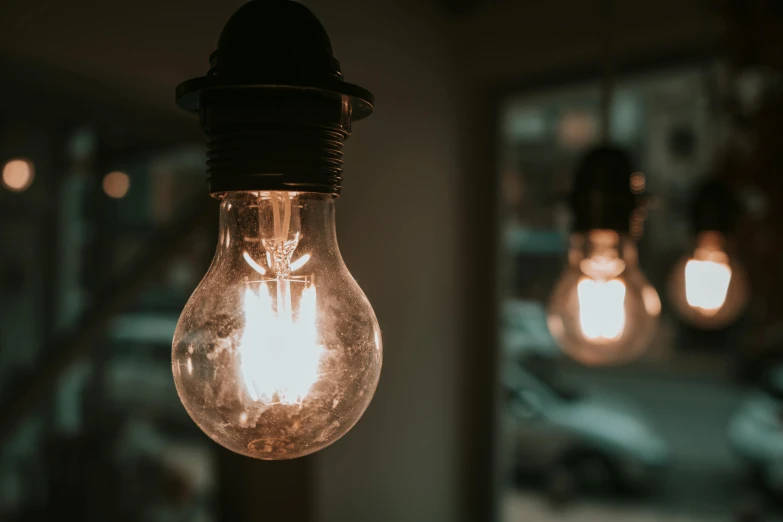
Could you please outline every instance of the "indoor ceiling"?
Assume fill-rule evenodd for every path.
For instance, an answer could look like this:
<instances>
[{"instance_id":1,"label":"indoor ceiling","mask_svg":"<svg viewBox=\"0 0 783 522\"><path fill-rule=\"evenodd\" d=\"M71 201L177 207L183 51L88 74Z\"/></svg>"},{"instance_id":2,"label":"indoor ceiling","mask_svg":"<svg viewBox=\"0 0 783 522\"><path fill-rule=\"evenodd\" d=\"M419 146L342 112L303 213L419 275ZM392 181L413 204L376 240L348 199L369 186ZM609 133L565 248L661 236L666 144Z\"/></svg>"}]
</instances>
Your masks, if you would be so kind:
<instances>
[{"instance_id":1,"label":"indoor ceiling","mask_svg":"<svg viewBox=\"0 0 783 522\"><path fill-rule=\"evenodd\" d=\"M141 97L147 102L175 112L173 100L175 86L184 79L204 74L208 67L208 56L213 50L223 23L243 2L239 0L210 1L206 0L115 0L108 2L88 0L4 0L0 5L0 16L3 26L0 36L0 51L5 57L32 63L45 68L61 69L90 78L133 98Z\"/></svg>"}]
</instances>

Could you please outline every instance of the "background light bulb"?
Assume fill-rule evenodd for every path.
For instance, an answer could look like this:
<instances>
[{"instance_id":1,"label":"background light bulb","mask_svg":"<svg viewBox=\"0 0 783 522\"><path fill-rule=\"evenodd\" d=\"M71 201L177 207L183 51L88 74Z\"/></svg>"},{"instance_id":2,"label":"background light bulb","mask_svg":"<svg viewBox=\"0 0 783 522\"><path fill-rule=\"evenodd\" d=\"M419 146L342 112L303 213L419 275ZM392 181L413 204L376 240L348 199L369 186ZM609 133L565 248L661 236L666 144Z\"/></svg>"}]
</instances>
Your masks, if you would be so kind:
<instances>
[{"instance_id":1,"label":"background light bulb","mask_svg":"<svg viewBox=\"0 0 783 522\"><path fill-rule=\"evenodd\" d=\"M686 322L696 327L706 329L717 329L725 327L736 321L744 310L749 300L749 282L744 268L732 257L728 255L726 237L721 233L713 231L699 233L696 246L692 252L680 260L672 270L669 280L668 289L672 305L679 316Z\"/></svg>"},{"instance_id":2,"label":"background light bulb","mask_svg":"<svg viewBox=\"0 0 783 522\"><path fill-rule=\"evenodd\" d=\"M557 284L550 301L548 320L550 331L566 354L581 362L590 365L612 364L627 361L640 355L649 345L655 333L661 306L657 293L638 268L636 249L633 243L611 230L595 230L585 234L572 234L568 266Z\"/></svg>"},{"instance_id":3,"label":"background light bulb","mask_svg":"<svg viewBox=\"0 0 783 522\"><path fill-rule=\"evenodd\" d=\"M382 356L380 331L370 304L344 265L337 245L334 224L334 199L331 195L275 191L269 192L230 192L222 199L218 248L211 267L185 307L175 333L172 358L174 378L181 399L191 417L208 436L231 451L261 459L286 459L310 454L336 441L358 421L370 402L378 382Z\"/></svg>"}]
</instances>

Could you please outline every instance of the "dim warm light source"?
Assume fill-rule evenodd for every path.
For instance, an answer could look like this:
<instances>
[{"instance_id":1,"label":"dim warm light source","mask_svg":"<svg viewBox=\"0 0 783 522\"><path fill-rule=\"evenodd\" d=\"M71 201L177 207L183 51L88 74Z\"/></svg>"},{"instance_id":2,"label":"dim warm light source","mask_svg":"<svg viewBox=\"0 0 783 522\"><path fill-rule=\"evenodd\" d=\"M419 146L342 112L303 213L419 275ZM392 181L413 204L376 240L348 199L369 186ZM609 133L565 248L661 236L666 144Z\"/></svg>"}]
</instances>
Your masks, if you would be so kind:
<instances>
[{"instance_id":1,"label":"dim warm light source","mask_svg":"<svg viewBox=\"0 0 783 522\"><path fill-rule=\"evenodd\" d=\"M26 190L31 186L34 179L34 167L31 161L23 159L14 159L7 162L4 166L2 172L2 182L5 188L13 192L22 192Z\"/></svg>"},{"instance_id":2,"label":"dim warm light source","mask_svg":"<svg viewBox=\"0 0 783 522\"><path fill-rule=\"evenodd\" d=\"M715 329L727 326L736 320L745 308L749 297L749 287L744 269L726 253L727 242L724 235L718 232L711 231L699 234L696 247L692 254L680 260L672 271L669 282L669 292L674 308L682 319L700 328Z\"/></svg>"},{"instance_id":3,"label":"dim warm light source","mask_svg":"<svg viewBox=\"0 0 783 522\"><path fill-rule=\"evenodd\" d=\"M646 188L646 175L642 172L635 172L631 175L630 182L630 188L633 194L641 194L645 192Z\"/></svg>"},{"instance_id":4,"label":"dim warm light source","mask_svg":"<svg viewBox=\"0 0 783 522\"><path fill-rule=\"evenodd\" d=\"M130 187L130 177L124 172L115 171L105 175L102 182L102 186L105 194L114 199L121 199L125 197L129 191Z\"/></svg>"},{"instance_id":5,"label":"dim warm light source","mask_svg":"<svg viewBox=\"0 0 783 522\"><path fill-rule=\"evenodd\" d=\"M558 127L558 140L564 147L575 150L579 150L588 146L598 138L598 127L596 119L591 113L583 111L573 110L566 113L562 118Z\"/></svg>"},{"instance_id":6,"label":"dim warm light source","mask_svg":"<svg viewBox=\"0 0 783 522\"><path fill-rule=\"evenodd\" d=\"M626 361L640 355L647 347L655 334L660 307L660 298L638 268L636 250L632 242L611 230L595 230L585 234L574 234L571 239L571 249L569 253L569 265L557 284L550 301L548 323L551 333L566 353L580 362L590 365L612 364Z\"/></svg>"}]
</instances>

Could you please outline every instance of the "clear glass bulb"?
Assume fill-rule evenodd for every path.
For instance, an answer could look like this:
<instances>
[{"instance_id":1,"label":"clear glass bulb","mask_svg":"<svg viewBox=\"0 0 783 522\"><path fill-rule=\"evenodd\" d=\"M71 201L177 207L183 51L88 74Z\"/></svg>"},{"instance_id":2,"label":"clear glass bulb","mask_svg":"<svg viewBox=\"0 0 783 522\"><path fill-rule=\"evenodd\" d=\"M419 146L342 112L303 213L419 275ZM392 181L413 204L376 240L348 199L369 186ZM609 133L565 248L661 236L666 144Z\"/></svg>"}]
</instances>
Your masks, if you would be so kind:
<instances>
[{"instance_id":1,"label":"clear glass bulb","mask_svg":"<svg viewBox=\"0 0 783 522\"><path fill-rule=\"evenodd\" d=\"M661 304L658 295L638 267L638 256L634 243L612 230L594 230L586 234L572 234L569 254L569 264L557 284L550 300L548 318L549 329L565 353L586 365L603 365L624 362L639 356L646 350L655 335Z\"/></svg>"},{"instance_id":2,"label":"clear glass bulb","mask_svg":"<svg viewBox=\"0 0 783 522\"><path fill-rule=\"evenodd\" d=\"M691 254L683 258L676 264L669 277L668 292L674 309L684 321L699 328L708 329L717 329L725 327L736 321L747 305L750 294L748 277L744 269L734 257L729 256L726 237L721 233L709 230L698 235L695 248Z\"/></svg>"},{"instance_id":3,"label":"clear glass bulb","mask_svg":"<svg viewBox=\"0 0 783 522\"><path fill-rule=\"evenodd\" d=\"M182 403L198 426L213 440L234 452L264 460L290 459L315 452L338 440L359 420L373 397L379 378L382 359L381 334L372 307L343 262L336 240L333 196L290 192L229 192L222 198L218 247L210 269L189 300L179 320L173 342L172 364L175 382Z\"/></svg>"}]
</instances>

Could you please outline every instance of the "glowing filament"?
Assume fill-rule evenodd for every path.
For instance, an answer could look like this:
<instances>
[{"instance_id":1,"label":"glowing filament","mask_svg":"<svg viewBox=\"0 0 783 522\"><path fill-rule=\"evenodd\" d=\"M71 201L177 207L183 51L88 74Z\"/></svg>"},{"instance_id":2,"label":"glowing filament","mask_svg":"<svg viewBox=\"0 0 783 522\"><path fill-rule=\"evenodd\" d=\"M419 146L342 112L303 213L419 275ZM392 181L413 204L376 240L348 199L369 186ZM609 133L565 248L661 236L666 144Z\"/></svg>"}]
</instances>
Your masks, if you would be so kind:
<instances>
[{"instance_id":1,"label":"glowing filament","mask_svg":"<svg viewBox=\"0 0 783 522\"><path fill-rule=\"evenodd\" d=\"M310 260L311 256L310 254L306 254L302 256L302 257L291 263L290 268L292 272L297 270L301 268Z\"/></svg>"},{"instance_id":2,"label":"glowing filament","mask_svg":"<svg viewBox=\"0 0 783 522\"><path fill-rule=\"evenodd\" d=\"M581 330L586 338L592 341L603 342L608 342L616 340L622 335L626 320L625 304L626 286L622 281L615 279L608 281L598 281L584 277L578 284L577 291L579 306L579 318Z\"/></svg>"},{"instance_id":3,"label":"glowing filament","mask_svg":"<svg viewBox=\"0 0 783 522\"><path fill-rule=\"evenodd\" d=\"M246 252L244 251L243 256L248 265L261 275L266 275L266 270L259 264Z\"/></svg>"},{"instance_id":4,"label":"glowing filament","mask_svg":"<svg viewBox=\"0 0 783 522\"><path fill-rule=\"evenodd\" d=\"M323 348L317 344L316 313L316 290L314 285L304 289L300 298L298 318L294 316L290 302L290 281L278 280L272 284L288 287L284 290L280 288L273 292L269 284L261 284L257 291L248 287L245 292L245 327L238 347L241 371L247 392L253 400L268 403L301 404L313 385L319 378L319 369Z\"/></svg>"},{"instance_id":5,"label":"glowing filament","mask_svg":"<svg viewBox=\"0 0 783 522\"><path fill-rule=\"evenodd\" d=\"M685 272L685 282L686 298L689 306L708 316L715 315L725 304L732 275L732 270L727 264L713 261L703 261L691 259L686 263Z\"/></svg>"}]
</instances>

